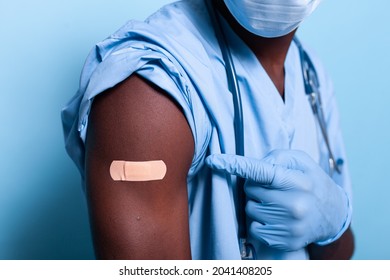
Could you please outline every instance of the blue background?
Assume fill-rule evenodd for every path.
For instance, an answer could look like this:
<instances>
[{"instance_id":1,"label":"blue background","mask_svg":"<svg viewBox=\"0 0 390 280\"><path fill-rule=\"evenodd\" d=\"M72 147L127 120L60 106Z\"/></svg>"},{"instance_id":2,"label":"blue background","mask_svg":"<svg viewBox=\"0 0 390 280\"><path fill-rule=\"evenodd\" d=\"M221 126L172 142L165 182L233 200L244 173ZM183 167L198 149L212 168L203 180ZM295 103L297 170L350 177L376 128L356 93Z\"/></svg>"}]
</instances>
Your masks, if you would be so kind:
<instances>
[{"instance_id":1,"label":"blue background","mask_svg":"<svg viewBox=\"0 0 390 280\"><path fill-rule=\"evenodd\" d=\"M100 0L68 1L50 0L23 1L19 0L11 1L0 0L0 217L0 259L92 259L93 254L86 207L77 169L65 153L59 111L77 90L80 72L86 56L95 43L103 39L116 30L129 19L143 19L163 4L171 2L166 0L143 1L142 5L136 1L120 0L104 1ZM353 259L390 259L390 202L389 164L390 154L389 64L390 34L387 26L390 3L384 0L373 1L337 1L325 0L314 14L302 26L299 31L300 37L317 51L334 80L342 119L342 124L354 187L354 213L353 224L356 240L356 251Z\"/></svg>"}]
</instances>

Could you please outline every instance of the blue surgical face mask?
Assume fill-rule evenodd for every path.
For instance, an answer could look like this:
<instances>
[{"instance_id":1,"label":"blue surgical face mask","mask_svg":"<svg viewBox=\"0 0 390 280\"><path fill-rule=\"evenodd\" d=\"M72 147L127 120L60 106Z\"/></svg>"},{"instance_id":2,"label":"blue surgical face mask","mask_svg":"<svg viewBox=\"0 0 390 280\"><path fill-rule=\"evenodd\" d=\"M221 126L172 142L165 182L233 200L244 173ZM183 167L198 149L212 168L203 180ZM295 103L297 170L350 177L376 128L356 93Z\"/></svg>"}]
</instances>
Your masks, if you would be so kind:
<instances>
[{"instance_id":1,"label":"blue surgical face mask","mask_svg":"<svg viewBox=\"0 0 390 280\"><path fill-rule=\"evenodd\" d=\"M231 13L242 26L249 31L259 36L271 38L283 36L289 33L297 28L301 22L311 14L322 0L223 0Z\"/></svg>"}]
</instances>

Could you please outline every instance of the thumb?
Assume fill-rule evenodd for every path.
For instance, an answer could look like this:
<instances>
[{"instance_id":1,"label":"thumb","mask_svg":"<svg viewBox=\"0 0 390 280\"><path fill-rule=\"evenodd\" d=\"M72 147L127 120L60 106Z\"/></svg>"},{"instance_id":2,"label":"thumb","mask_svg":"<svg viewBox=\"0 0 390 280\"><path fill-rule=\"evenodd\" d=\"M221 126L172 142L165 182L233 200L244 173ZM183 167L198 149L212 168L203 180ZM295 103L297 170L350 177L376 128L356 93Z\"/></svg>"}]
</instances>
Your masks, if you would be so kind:
<instances>
[{"instance_id":1,"label":"thumb","mask_svg":"<svg viewBox=\"0 0 390 280\"><path fill-rule=\"evenodd\" d=\"M207 156L206 160L206 164L211 168L215 170L222 171L228 174L234 175L257 182L258 183L266 185L271 185L274 179L275 175L276 166L272 164L259 160L251 158L236 155L218 154Z\"/></svg>"}]
</instances>

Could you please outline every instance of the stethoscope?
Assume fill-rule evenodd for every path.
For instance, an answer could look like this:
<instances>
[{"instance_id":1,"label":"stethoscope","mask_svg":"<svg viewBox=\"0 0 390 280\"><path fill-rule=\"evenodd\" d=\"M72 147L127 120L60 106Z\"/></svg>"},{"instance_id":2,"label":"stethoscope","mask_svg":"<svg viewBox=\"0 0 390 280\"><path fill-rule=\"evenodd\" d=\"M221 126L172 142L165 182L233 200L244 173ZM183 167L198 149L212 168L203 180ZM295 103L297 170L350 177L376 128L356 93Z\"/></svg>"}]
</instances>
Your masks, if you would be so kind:
<instances>
[{"instance_id":1,"label":"stethoscope","mask_svg":"<svg viewBox=\"0 0 390 280\"><path fill-rule=\"evenodd\" d=\"M244 156L244 123L243 112L240 88L238 83L237 76L230 49L222 27L218 12L212 0L205 0L213 23L216 28L216 35L222 54L225 65L229 91L232 93L234 112L235 149L237 155ZM326 123L323 110L319 88L320 84L316 70L309 56L302 46L296 35L293 40L298 48L300 56L302 72L304 83L305 92L308 97L313 113L316 118L328 152L329 170L329 175L332 176L334 172L341 173L340 165L342 165L342 160L336 161L332 151L326 127ZM247 241L247 218L245 213L246 197L244 190L245 179L237 176L237 188L238 206L237 211L238 227L239 245L241 257L244 260L256 259L256 253L252 244Z\"/></svg>"}]
</instances>

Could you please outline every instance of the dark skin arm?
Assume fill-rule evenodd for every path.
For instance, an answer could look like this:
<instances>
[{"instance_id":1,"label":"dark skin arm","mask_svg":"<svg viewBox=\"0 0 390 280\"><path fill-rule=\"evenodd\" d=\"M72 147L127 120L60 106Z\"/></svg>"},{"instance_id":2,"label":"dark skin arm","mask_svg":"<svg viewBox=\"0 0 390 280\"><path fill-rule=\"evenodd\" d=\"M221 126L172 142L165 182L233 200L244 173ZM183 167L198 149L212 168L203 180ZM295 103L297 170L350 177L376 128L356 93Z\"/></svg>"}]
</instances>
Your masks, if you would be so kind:
<instances>
[{"instance_id":1,"label":"dark skin arm","mask_svg":"<svg viewBox=\"0 0 390 280\"><path fill-rule=\"evenodd\" d=\"M141 78L135 75L95 98L90 115L86 144L86 179L88 203L95 251L97 259L191 259L189 237L187 186L187 176L194 152L194 142L190 128L182 112L174 102L161 90L149 84ZM113 181L109 172L110 163L114 160L138 161L163 160L167 167L167 173L164 179L160 181L136 182L123 182Z\"/></svg>"},{"instance_id":2,"label":"dark skin arm","mask_svg":"<svg viewBox=\"0 0 390 280\"><path fill-rule=\"evenodd\" d=\"M328 245L324 246L319 246L311 243L308 247L308 251L310 256L310 259L315 260L347 260L352 258L354 251L354 237L350 227L339 239L332 243Z\"/></svg>"},{"instance_id":3,"label":"dark skin arm","mask_svg":"<svg viewBox=\"0 0 390 280\"><path fill-rule=\"evenodd\" d=\"M232 28L251 49L266 71L278 90L282 98L284 98L284 83L285 77L284 68L284 64L288 50L296 30L284 36L276 38L264 38L251 33L242 27L233 17L222 0L213 0L215 3L217 8L229 23ZM349 259L352 257L354 250L354 237L351 227L336 241L326 246L320 246L313 244L309 244L308 251L311 259Z\"/></svg>"},{"instance_id":4,"label":"dark skin arm","mask_svg":"<svg viewBox=\"0 0 390 280\"><path fill-rule=\"evenodd\" d=\"M94 101L90 116L86 144L86 179L88 203L95 251L97 259L190 259L187 189L186 181L188 172L194 152L194 143L191 131L183 114L176 104L159 89L152 86L137 76L132 76L114 88L98 96ZM284 71L280 68L287 52L286 46L291 42L292 34L279 40L267 40L263 38L253 38L247 34L242 33L243 39L247 41L283 96L284 80ZM167 175L162 181L140 182L116 182L111 179L109 172L110 163L114 160L142 161L153 160L163 160L167 166ZM348 230L339 240L327 246L309 245L310 257L314 259L343 259L352 257L354 246L352 231ZM283 53L284 57L278 55Z\"/></svg>"}]
</instances>

